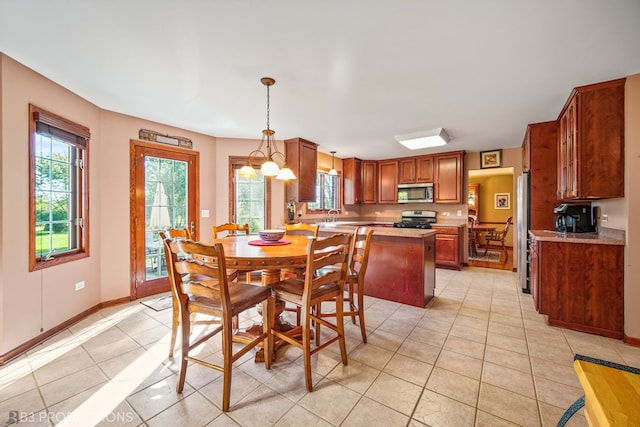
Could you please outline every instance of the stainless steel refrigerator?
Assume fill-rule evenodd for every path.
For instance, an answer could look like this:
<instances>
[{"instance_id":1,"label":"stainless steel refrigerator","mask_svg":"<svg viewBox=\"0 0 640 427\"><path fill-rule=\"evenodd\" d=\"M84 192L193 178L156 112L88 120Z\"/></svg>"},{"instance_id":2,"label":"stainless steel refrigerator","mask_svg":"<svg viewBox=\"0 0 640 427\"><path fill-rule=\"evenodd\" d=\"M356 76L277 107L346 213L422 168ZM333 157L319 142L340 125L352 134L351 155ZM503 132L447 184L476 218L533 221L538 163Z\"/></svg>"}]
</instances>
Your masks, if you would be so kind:
<instances>
[{"instance_id":1,"label":"stainless steel refrigerator","mask_svg":"<svg viewBox=\"0 0 640 427\"><path fill-rule=\"evenodd\" d=\"M517 177L517 250L518 253L517 266L518 279L523 293L530 293L528 260L529 256L528 235L530 220L530 179L528 172L523 172L523 175Z\"/></svg>"}]
</instances>

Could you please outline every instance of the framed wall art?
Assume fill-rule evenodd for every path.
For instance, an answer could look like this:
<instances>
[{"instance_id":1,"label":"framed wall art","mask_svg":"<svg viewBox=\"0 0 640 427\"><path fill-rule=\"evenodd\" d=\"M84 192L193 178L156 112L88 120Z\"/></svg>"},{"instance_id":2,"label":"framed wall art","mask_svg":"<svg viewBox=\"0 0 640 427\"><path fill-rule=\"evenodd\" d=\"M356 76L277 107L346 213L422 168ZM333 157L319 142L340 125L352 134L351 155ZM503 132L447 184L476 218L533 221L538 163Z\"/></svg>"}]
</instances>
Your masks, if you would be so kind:
<instances>
[{"instance_id":1,"label":"framed wall art","mask_svg":"<svg viewBox=\"0 0 640 427\"><path fill-rule=\"evenodd\" d=\"M495 203L495 209L510 209L510 193L494 193Z\"/></svg>"},{"instance_id":2,"label":"framed wall art","mask_svg":"<svg viewBox=\"0 0 640 427\"><path fill-rule=\"evenodd\" d=\"M502 166L502 162L501 149L496 150L480 152L480 165L482 169L487 168L497 168Z\"/></svg>"}]
</instances>

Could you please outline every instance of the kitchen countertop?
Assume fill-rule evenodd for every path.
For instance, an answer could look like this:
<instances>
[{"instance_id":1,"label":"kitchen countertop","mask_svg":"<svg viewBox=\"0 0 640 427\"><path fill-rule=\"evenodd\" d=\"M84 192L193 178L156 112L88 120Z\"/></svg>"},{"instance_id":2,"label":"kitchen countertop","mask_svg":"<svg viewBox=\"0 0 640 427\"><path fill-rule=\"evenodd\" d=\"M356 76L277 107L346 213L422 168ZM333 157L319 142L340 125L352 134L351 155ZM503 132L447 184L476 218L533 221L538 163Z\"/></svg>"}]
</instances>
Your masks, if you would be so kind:
<instances>
[{"instance_id":1,"label":"kitchen countertop","mask_svg":"<svg viewBox=\"0 0 640 427\"><path fill-rule=\"evenodd\" d=\"M437 233L432 229L420 229L398 228L393 228L393 222L388 222L382 221L378 222L366 221L337 221L333 222L324 222L318 223L320 226L320 231L331 232L331 231L340 232L352 233L356 226L370 226L374 228L374 236L377 235L414 238L420 238Z\"/></svg>"},{"instance_id":2,"label":"kitchen countertop","mask_svg":"<svg viewBox=\"0 0 640 427\"><path fill-rule=\"evenodd\" d=\"M580 243L596 244L617 245L625 246L625 234L624 230L611 229L602 227L598 233L562 233L549 230L530 230L529 233L530 238L535 241L548 241L557 242Z\"/></svg>"}]
</instances>

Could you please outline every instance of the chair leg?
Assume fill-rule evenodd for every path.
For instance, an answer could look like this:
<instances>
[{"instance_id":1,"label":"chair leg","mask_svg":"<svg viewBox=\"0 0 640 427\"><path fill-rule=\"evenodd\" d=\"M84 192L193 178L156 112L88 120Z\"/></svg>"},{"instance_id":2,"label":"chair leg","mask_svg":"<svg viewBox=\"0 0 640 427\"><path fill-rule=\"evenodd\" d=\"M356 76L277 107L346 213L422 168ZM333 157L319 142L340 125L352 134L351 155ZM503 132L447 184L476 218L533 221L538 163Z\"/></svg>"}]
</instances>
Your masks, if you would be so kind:
<instances>
[{"instance_id":1,"label":"chair leg","mask_svg":"<svg viewBox=\"0 0 640 427\"><path fill-rule=\"evenodd\" d=\"M341 357L343 365L347 365L347 357L345 340L344 333L344 319L343 312L344 308L343 293L338 293L336 300L336 322L338 337L339 344L341 353Z\"/></svg>"},{"instance_id":2,"label":"chair leg","mask_svg":"<svg viewBox=\"0 0 640 427\"><path fill-rule=\"evenodd\" d=\"M361 332L363 343L367 343L367 339L365 326L364 311L364 306L363 301L364 299L363 290L359 288L358 291L358 305L357 310L360 324Z\"/></svg>"},{"instance_id":3,"label":"chair leg","mask_svg":"<svg viewBox=\"0 0 640 427\"><path fill-rule=\"evenodd\" d=\"M179 325L179 315L180 315L179 311L178 302L176 298L172 295L172 308L173 312L172 319L172 327L170 343L169 354L169 358L172 360L177 336L177 332Z\"/></svg>"},{"instance_id":4,"label":"chair leg","mask_svg":"<svg viewBox=\"0 0 640 427\"><path fill-rule=\"evenodd\" d=\"M305 376L305 381L306 387L309 392L313 391L312 377L311 368L311 348L310 325L310 307L306 307L305 312L302 319L302 338L303 356Z\"/></svg>"},{"instance_id":5,"label":"chair leg","mask_svg":"<svg viewBox=\"0 0 640 427\"><path fill-rule=\"evenodd\" d=\"M222 332L223 365L223 387L222 408L223 412L229 411L232 372L233 354L232 342L233 338L232 327L232 320L227 318L223 319L224 325Z\"/></svg>"},{"instance_id":6,"label":"chair leg","mask_svg":"<svg viewBox=\"0 0 640 427\"><path fill-rule=\"evenodd\" d=\"M187 358L189 353L190 341L190 328L191 324L190 320L190 316L187 312L186 314L181 313L181 328L182 334L181 351L181 355L179 375L176 390L180 394L183 390L186 376L187 364Z\"/></svg>"},{"instance_id":7,"label":"chair leg","mask_svg":"<svg viewBox=\"0 0 640 427\"><path fill-rule=\"evenodd\" d=\"M314 322L315 346L319 346L320 344L320 330L321 324L318 322ZM319 318L321 317L321 312L322 304L321 302L312 308L313 312L313 314Z\"/></svg>"}]
</instances>

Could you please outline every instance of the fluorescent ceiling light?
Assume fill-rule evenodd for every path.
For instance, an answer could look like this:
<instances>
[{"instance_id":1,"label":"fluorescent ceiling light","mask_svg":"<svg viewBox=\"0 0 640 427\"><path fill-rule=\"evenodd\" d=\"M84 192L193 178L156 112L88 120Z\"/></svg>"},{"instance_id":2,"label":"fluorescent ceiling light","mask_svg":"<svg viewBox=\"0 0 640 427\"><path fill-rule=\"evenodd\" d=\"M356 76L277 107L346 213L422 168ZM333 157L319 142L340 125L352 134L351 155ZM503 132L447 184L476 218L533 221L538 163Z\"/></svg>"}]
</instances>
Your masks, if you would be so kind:
<instances>
[{"instance_id":1,"label":"fluorescent ceiling light","mask_svg":"<svg viewBox=\"0 0 640 427\"><path fill-rule=\"evenodd\" d=\"M410 149L416 149L433 147L445 145L450 141L450 137L443 128L437 128L437 129L395 136L394 138L400 143Z\"/></svg>"}]
</instances>

